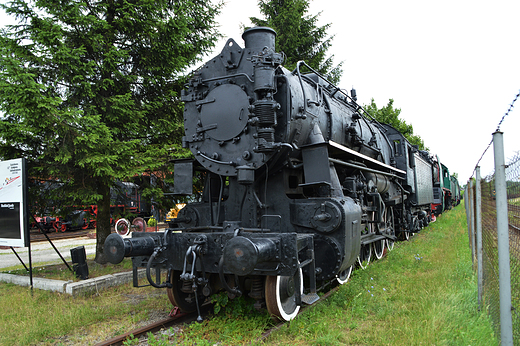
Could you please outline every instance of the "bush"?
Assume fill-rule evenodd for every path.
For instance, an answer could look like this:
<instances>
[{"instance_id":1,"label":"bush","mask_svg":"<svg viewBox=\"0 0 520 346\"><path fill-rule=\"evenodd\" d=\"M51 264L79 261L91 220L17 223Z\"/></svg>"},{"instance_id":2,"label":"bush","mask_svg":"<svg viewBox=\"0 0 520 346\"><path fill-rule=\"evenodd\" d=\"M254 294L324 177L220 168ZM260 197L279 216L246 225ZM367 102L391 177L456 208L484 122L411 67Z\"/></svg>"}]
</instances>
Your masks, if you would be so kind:
<instances>
[{"instance_id":1,"label":"bush","mask_svg":"<svg viewBox=\"0 0 520 346\"><path fill-rule=\"evenodd\" d=\"M156 219L152 217L152 218L149 219L147 224L149 228L150 227L155 227L158 223Z\"/></svg>"}]
</instances>

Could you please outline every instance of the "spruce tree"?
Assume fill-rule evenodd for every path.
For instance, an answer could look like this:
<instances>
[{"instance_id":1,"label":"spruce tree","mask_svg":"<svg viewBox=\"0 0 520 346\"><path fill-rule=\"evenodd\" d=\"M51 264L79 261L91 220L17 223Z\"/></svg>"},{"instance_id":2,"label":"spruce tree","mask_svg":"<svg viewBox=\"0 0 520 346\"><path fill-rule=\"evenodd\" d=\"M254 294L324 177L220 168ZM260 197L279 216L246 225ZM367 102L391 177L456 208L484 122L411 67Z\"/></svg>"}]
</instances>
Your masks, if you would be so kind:
<instances>
[{"instance_id":1,"label":"spruce tree","mask_svg":"<svg viewBox=\"0 0 520 346\"><path fill-rule=\"evenodd\" d=\"M376 120L381 123L389 124L402 133L405 138L413 145L417 145L420 150L429 150L425 147L424 142L421 137L413 133L413 126L402 119L398 118L401 112L401 109L395 108L393 106L394 100L390 99L387 105L381 108L378 108L374 100L375 99L371 99L371 104L367 106L364 106L364 109Z\"/></svg>"},{"instance_id":2,"label":"spruce tree","mask_svg":"<svg viewBox=\"0 0 520 346\"><path fill-rule=\"evenodd\" d=\"M7 13L16 17L19 24L5 28L0 35L0 111L3 115L0 121L0 159L23 157L28 159L30 177L42 180L50 179L59 182L59 188L51 191L47 197L59 198L57 204L92 203L98 205L96 262L104 262L103 249L104 240L110 233L110 188L117 179L124 180L147 171L152 172L159 170L170 157L172 152L179 149L182 132L182 107L180 96L187 67L214 45L216 34L214 20L220 6L204 0L137 0L127 1L111 0L33 1L13 0L1 6Z\"/></svg>"},{"instance_id":3,"label":"spruce tree","mask_svg":"<svg viewBox=\"0 0 520 346\"><path fill-rule=\"evenodd\" d=\"M307 14L309 9L309 0L258 0L261 13L266 17L262 19L254 17L249 18L254 25L271 27L277 32L276 43L277 51L281 51L285 53L287 59L284 66L290 70L294 69L298 61L303 60L311 67L327 77L334 83L338 84L342 74L341 63L334 67L333 61L334 55L327 56L327 51L331 47L334 36L328 36L327 31L330 27L330 23L322 26L317 26L318 18L321 12L315 15L311 15Z\"/></svg>"}]
</instances>

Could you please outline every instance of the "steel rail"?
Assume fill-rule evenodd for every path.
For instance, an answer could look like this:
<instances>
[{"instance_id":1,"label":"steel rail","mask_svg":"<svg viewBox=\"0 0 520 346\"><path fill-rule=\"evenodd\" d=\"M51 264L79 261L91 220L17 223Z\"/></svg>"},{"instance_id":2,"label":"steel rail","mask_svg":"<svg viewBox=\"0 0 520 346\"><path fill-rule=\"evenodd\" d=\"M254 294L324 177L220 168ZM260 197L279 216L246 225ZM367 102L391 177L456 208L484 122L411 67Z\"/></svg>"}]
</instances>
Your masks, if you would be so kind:
<instances>
[{"instance_id":1,"label":"steel rail","mask_svg":"<svg viewBox=\"0 0 520 346\"><path fill-rule=\"evenodd\" d=\"M174 325L188 322L192 322L197 319L197 315L196 311L191 313L180 313L155 322L143 327L127 332L105 341L95 344L95 346L116 346L123 345L123 342L130 338L138 338L149 333L155 333L163 329L168 328ZM201 313L205 315L210 311L213 306L212 304L206 303L201 306Z\"/></svg>"}]
</instances>

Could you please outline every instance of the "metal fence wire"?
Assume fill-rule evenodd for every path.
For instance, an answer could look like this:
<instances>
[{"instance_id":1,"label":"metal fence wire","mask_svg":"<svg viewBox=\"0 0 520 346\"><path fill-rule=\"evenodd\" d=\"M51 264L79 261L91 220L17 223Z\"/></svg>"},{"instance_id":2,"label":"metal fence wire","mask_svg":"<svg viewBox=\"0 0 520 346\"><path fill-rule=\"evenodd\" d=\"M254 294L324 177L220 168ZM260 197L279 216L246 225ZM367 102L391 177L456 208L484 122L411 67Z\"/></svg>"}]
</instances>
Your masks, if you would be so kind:
<instances>
[{"instance_id":1,"label":"metal fence wire","mask_svg":"<svg viewBox=\"0 0 520 346\"><path fill-rule=\"evenodd\" d=\"M512 308L513 330L513 339L516 340L516 344L520 345L520 155L517 154L510 164L506 169L506 183L508 206L508 220L510 243L510 256L511 278Z\"/></svg>"},{"instance_id":2,"label":"metal fence wire","mask_svg":"<svg viewBox=\"0 0 520 346\"><path fill-rule=\"evenodd\" d=\"M481 196L480 213L481 217L482 239L482 268L478 273L482 275L481 286L481 307L487 310L494 324L496 335L500 338L501 329L500 324L500 310L499 275L496 196L495 189L495 173L480 180ZM511 293L512 315L512 328L514 345L520 345L520 157L518 153L506 167L507 212L508 216ZM466 194L466 205L470 245L472 249L475 270L478 269L477 259L478 255L477 224L477 192L474 180L468 184Z\"/></svg>"}]
</instances>

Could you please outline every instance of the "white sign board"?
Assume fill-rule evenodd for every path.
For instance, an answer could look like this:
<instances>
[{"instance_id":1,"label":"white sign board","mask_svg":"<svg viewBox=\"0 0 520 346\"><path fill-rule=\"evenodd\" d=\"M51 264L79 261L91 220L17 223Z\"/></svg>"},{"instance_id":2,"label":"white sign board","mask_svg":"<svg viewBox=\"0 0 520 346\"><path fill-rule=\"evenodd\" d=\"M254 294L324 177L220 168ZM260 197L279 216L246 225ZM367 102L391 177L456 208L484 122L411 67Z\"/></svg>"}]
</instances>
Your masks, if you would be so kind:
<instances>
[{"instance_id":1,"label":"white sign board","mask_svg":"<svg viewBox=\"0 0 520 346\"><path fill-rule=\"evenodd\" d=\"M0 246L27 247L29 244L29 228L27 222L26 203L25 199L26 193L25 159L13 159L15 160L0 161Z\"/></svg>"}]
</instances>

